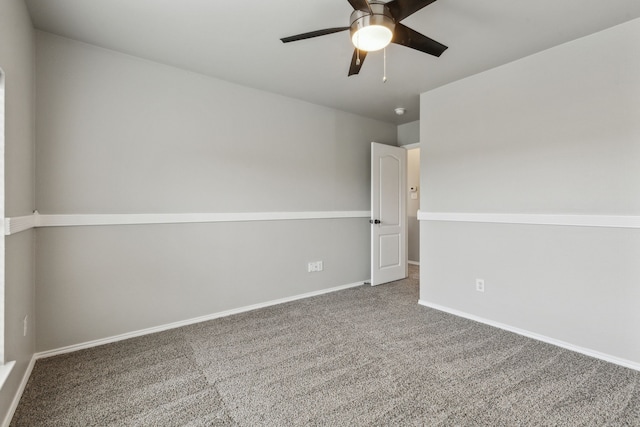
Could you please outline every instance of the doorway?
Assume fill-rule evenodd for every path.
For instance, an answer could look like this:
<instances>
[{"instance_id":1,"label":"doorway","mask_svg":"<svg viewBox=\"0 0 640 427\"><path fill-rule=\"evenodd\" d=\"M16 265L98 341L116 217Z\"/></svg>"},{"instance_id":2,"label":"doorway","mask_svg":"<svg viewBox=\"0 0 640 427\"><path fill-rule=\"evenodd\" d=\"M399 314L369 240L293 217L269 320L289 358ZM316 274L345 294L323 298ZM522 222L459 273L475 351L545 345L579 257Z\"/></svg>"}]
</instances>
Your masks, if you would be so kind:
<instances>
[{"instance_id":1,"label":"doorway","mask_svg":"<svg viewBox=\"0 0 640 427\"><path fill-rule=\"evenodd\" d=\"M408 250L408 264L419 265L420 255L420 226L418 218L418 211L420 207L420 148L418 143L407 147L407 189L408 193L407 202Z\"/></svg>"}]
</instances>

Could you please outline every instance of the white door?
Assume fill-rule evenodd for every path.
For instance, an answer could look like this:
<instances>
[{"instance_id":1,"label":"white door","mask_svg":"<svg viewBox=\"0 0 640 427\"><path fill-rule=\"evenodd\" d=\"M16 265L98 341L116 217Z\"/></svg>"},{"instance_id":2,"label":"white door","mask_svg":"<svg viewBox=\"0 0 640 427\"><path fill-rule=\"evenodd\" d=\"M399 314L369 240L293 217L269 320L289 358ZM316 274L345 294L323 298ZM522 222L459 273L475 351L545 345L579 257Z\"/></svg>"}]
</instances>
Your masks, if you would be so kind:
<instances>
[{"instance_id":1,"label":"white door","mask_svg":"<svg viewBox=\"0 0 640 427\"><path fill-rule=\"evenodd\" d=\"M404 148L372 143L371 176L371 210L372 214L371 223L371 282L374 286L407 277L407 243L406 194L407 154Z\"/></svg>"}]
</instances>

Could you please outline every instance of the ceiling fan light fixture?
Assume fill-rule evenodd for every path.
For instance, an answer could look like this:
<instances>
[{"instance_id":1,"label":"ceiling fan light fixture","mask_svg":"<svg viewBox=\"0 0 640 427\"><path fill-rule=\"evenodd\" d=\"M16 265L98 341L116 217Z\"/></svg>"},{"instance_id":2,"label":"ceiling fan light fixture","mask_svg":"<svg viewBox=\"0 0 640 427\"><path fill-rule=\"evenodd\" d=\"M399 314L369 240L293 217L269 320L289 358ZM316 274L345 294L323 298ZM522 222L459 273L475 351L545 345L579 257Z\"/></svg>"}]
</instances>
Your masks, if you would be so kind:
<instances>
[{"instance_id":1,"label":"ceiling fan light fixture","mask_svg":"<svg viewBox=\"0 0 640 427\"><path fill-rule=\"evenodd\" d=\"M414 49L438 58L448 47L404 25L400 22L411 15L437 0L348 0L349 5L354 9L350 17L349 26L327 28L286 37L279 39L284 43L314 38L349 30L352 41L355 46L347 76L358 75L368 52L383 49L390 43L392 43ZM384 60L384 69L383 82L386 81L386 50Z\"/></svg>"},{"instance_id":2,"label":"ceiling fan light fixture","mask_svg":"<svg viewBox=\"0 0 640 427\"><path fill-rule=\"evenodd\" d=\"M350 29L352 42L357 49L365 51L376 51L382 49L392 42L395 23L385 3L370 3L371 13L359 10L355 10L351 15L351 24Z\"/></svg>"},{"instance_id":3,"label":"ceiling fan light fixture","mask_svg":"<svg viewBox=\"0 0 640 427\"><path fill-rule=\"evenodd\" d=\"M353 34L352 41L355 47L361 50L368 51L376 51L382 49L388 45L389 45L393 36L393 32L384 26L378 25L372 25L361 28Z\"/></svg>"}]
</instances>

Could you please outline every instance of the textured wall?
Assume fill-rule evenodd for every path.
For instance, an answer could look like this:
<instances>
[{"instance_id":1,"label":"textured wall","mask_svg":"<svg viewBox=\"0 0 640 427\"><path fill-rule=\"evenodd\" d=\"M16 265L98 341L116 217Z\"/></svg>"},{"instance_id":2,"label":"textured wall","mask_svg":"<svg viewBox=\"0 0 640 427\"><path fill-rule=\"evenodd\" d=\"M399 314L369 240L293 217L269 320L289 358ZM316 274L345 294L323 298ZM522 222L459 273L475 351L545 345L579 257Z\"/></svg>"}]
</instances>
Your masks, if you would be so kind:
<instances>
[{"instance_id":1,"label":"textured wall","mask_svg":"<svg viewBox=\"0 0 640 427\"><path fill-rule=\"evenodd\" d=\"M39 32L38 55L38 135L37 202L40 213L240 212L369 209L369 142L396 143L396 126L229 83L45 34Z\"/></svg>"},{"instance_id":2,"label":"textured wall","mask_svg":"<svg viewBox=\"0 0 640 427\"><path fill-rule=\"evenodd\" d=\"M251 89L39 32L37 48L38 77L37 204L41 214L111 213L365 211L370 210L370 141L395 144L397 126ZM43 325L38 332L38 350L47 350L271 300L365 280L369 278L369 227L367 218L354 219L154 226L88 227L38 230L37 311ZM324 260L326 269L322 273L307 274L307 261Z\"/></svg>"},{"instance_id":3,"label":"textured wall","mask_svg":"<svg viewBox=\"0 0 640 427\"><path fill-rule=\"evenodd\" d=\"M421 98L422 172L421 210L432 212L619 215L640 215L640 143L640 20L635 20L423 94ZM593 228L498 224L426 222L421 223L421 299L631 361L640 364L640 336L637 332L640 314L637 308L640 278L640 232L636 229ZM484 295L475 291L475 278L485 278L486 288Z\"/></svg>"},{"instance_id":4,"label":"textured wall","mask_svg":"<svg viewBox=\"0 0 640 427\"><path fill-rule=\"evenodd\" d=\"M6 216L29 215L34 208L34 104L33 100L34 70L34 35L26 7L22 1L0 0L0 66L5 74L5 138L4 157L5 165L4 188L4 210ZM6 361L16 361L16 366L0 392L0 418L4 418L18 388L35 348L34 267L34 231L27 231L19 235L3 237L5 243L4 264L4 341ZM23 336L23 318L28 315L30 320L30 326L27 336Z\"/></svg>"}]
</instances>

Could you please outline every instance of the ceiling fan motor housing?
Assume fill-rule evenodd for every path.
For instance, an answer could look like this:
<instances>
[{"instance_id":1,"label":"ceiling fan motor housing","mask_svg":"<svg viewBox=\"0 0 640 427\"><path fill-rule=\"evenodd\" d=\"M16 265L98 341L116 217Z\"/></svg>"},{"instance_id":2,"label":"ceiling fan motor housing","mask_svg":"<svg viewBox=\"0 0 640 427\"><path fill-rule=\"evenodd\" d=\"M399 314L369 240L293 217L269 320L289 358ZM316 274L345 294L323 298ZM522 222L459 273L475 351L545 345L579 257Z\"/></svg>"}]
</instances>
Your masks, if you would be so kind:
<instances>
[{"instance_id":1,"label":"ceiling fan motor housing","mask_svg":"<svg viewBox=\"0 0 640 427\"><path fill-rule=\"evenodd\" d=\"M356 33L361 30L372 31L379 33L389 33L379 35L383 37L387 35L392 36L395 28L395 22L388 7L383 3L372 1L370 4L371 14L369 11L355 10L352 13L350 19L350 32L354 45L358 48L362 50L372 51L380 49L386 45L378 47L374 45L372 49L361 46Z\"/></svg>"}]
</instances>

